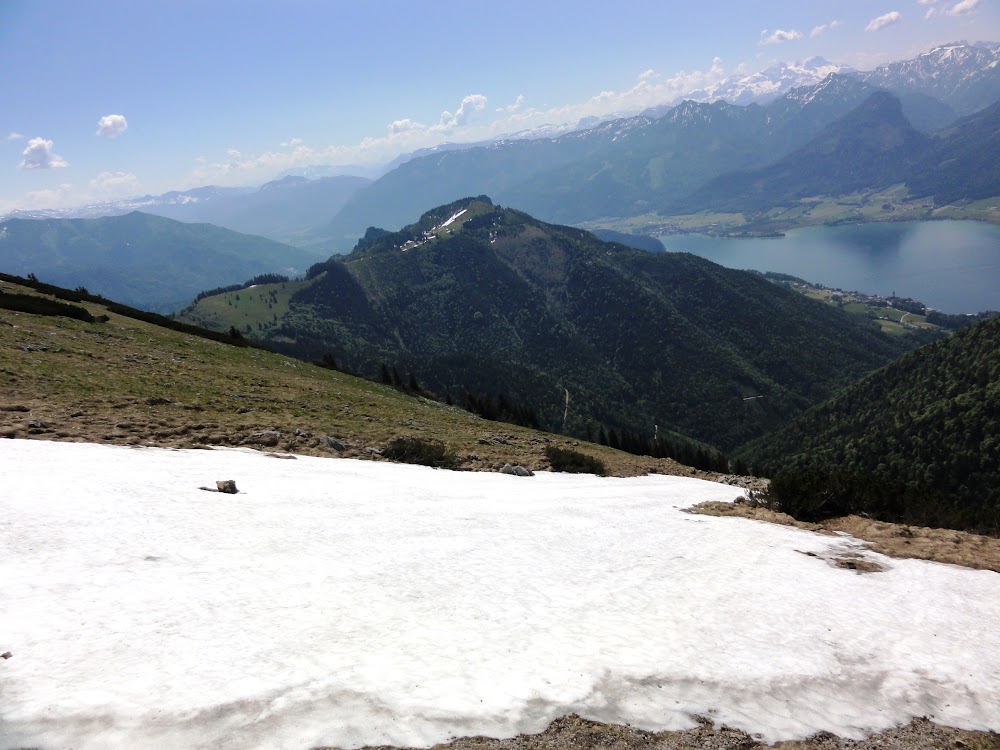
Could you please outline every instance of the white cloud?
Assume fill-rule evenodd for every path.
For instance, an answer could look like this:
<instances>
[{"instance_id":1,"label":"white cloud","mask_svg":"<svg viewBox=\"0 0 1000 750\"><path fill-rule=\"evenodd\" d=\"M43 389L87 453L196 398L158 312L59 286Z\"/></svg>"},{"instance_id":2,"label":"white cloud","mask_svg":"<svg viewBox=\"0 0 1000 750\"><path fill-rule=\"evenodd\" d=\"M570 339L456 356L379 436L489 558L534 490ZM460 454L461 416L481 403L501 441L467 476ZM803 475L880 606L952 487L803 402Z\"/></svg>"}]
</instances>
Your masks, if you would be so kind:
<instances>
[{"instance_id":1,"label":"white cloud","mask_svg":"<svg viewBox=\"0 0 1000 750\"><path fill-rule=\"evenodd\" d=\"M53 141L37 137L30 140L22 154L21 169L43 169L69 167L69 163L53 151Z\"/></svg>"},{"instance_id":2,"label":"white cloud","mask_svg":"<svg viewBox=\"0 0 1000 750\"><path fill-rule=\"evenodd\" d=\"M410 118L404 118L402 119L393 121L388 127L389 133L395 135L410 132L426 130L427 126Z\"/></svg>"},{"instance_id":3,"label":"white cloud","mask_svg":"<svg viewBox=\"0 0 1000 750\"><path fill-rule=\"evenodd\" d=\"M839 20L834 20L828 23L819 25L813 28L810 33L810 38L814 38L824 33L829 30L833 30L840 27L843 23Z\"/></svg>"},{"instance_id":4,"label":"white cloud","mask_svg":"<svg viewBox=\"0 0 1000 750\"><path fill-rule=\"evenodd\" d=\"M438 130L451 130L465 124L473 112L478 112L485 108L488 98L480 94L472 94L464 97L457 111L453 114L446 110L441 114L438 124L434 128Z\"/></svg>"},{"instance_id":5,"label":"white cloud","mask_svg":"<svg viewBox=\"0 0 1000 750\"><path fill-rule=\"evenodd\" d=\"M61 208L73 203L74 186L70 183L64 183L53 189L46 189L28 192L25 196L26 200L24 206L38 209L55 208Z\"/></svg>"},{"instance_id":6,"label":"white cloud","mask_svg":"<svg viewBox=\"0 0 1000 750\"><path fill-rule=\"evenodd\" d=\"M865 28L865 32L874 32L901 21L903 15L898 11L892 11L875 18L870 21Z\"/></svg>"},{"instance_id":7,"label":"white cloud","mask_svg":"<svg viewBox=\"0 0 1000 750\"><path fill-rule=\"evenodd\" d=\"M15 132L11 132L7 135L5 140L10 141L20 140L24 139L25 135Z\"/></svg>"},{"instance_id":8,"label":"white cloud","mask_svg":"<svg viewBox=\"0 0 1000 750\"><path fill-rule=\"evenodd\" d=\"M135 174L121 171L112 172L103 171L88 183L94 196L102 199L133 196L138 192L140 183Z\"/></svg>"},{"instance_id":9,"label":"white cloud","mask_svg":"<svg viewBox=\"0 0 1000 750\"><path fill-rule=\"evenodd\" d=\"M672 102L692 91L704 88L724 78L726 74L721 58L715 57L709 69L678 72L671 76L640 74L632 86L622 91L605 91L585 101L546 108L529 107L522 96L506 107L499 108L490 122L469 116L485 108L487 97L475 94L465 97L455 113L445 111L437 124L430 125L411 118L401 118L388 124L384 135L366 137L354 145L313 146L293 139L277 150L245 155L233 147L222 160L196 159L193 170L185 184L190 187L208 184L254 184L271 179L283 170L301 166L383 163L403 153L439 144L444 137L457 142L484 140L545 125L574 124L587 117L604 117L640 111L647 108Z\"/></svg>"},{"instance_id":10,"label":"white cloud","mask_svg":"<svg viewBox=\"0 0 1000 750\"><path fill-rule=\"evenodd\" d=\"M935 16L937 12L937 8L931 7L926 12L924 17L926 21L934 16Z\"/></svg>"},{"instance_id":11,"label":"white cloud","mask_svg":"<svg viewBox=\"0 0 1000 750\"><path fill-rule=\"evenodd\" d=\"M522 108L526 98L520 93L512 104L496 109L496 113L513 113L518 111Z\"/></svg>"},{"instance_id":12,"label":"white cloud","mask_svg":"<svg viewBox=\"0 0 1000 750\"><path fill-rule=\"evenodd\" d=\"M981 3L981 0L962 0L953 6L947 11L948 15L956 16L974 12Z\"/></svg>"},{"instance_id":13,"label":"white cloud","mask_svg":"<svg viewBox=\"0 0 1000 750\"><path fill-rule=\"evenodd\" d=\"M287 141L281 142L279 145L284 148L293 148L300 145L304 142L302 138L294 137Z\"/></svg>"},{"instance_id":14,"label":"white cloud","mask_svg":"<svg viewBox=\"0 0 1000 750\"><path fill-rule=\"evenodd\" d=\"M796 30L784 30L778 29L771 33L766 29L761 32L761 37L760 45L766 45L777 44L797 40L802 38L802 33Z\"/></svg>"},{"instance_id":15,"label":"white cloud","mask_svg":"<svg viewBox=\"0 0 1000 750\"><path fill-rule=\"evenodd\" d=\"M106 137L113 139L118 137L124 133L127 129L128 125L125 117L119 114L110 114L100 118L96 135Z\"/></svg>"},{"instance_id":16,"label":"white cloud","mask_svg":"<svg viewBox=\"0 0 1000 750\"><path fill-rule=\"evenodd\" d=\"M654 69L649 69L640 74L639 79L642 80L646 80L659 77L659 75Z\"/></svg>"}]
</instances>

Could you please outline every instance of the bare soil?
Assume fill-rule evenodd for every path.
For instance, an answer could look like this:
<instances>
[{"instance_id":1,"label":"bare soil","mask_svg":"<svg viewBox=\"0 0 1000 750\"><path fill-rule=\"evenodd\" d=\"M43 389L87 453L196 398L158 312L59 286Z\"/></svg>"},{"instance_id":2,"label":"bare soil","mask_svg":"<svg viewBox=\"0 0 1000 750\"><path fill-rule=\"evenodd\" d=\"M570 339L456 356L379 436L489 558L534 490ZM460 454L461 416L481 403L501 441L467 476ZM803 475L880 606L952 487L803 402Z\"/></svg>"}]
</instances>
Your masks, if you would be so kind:
<instances>
[{"instance_id":1,"label":"bare soil","mask_svg":"<svg viewBox=\"0 0 1000 750\"><path fill-rule=\"evenodd\" d=\"M825 732L801 741L782 742L768 746L740 730L714 726L710 720L698 718L699 724L695 729L669 732L647 732L627 726L593 722L574 715L555 720L543 733L500 740L483 737L462 738L434 746L433 750L761 750L769 747L784 750L1000 750L1000 735L990 732L970 731L941 726L922 718L912 720L909 724L878 733L858 741L841 738ZM398 750L387 745L364 750Z\"/></svg>"}]
</instances>

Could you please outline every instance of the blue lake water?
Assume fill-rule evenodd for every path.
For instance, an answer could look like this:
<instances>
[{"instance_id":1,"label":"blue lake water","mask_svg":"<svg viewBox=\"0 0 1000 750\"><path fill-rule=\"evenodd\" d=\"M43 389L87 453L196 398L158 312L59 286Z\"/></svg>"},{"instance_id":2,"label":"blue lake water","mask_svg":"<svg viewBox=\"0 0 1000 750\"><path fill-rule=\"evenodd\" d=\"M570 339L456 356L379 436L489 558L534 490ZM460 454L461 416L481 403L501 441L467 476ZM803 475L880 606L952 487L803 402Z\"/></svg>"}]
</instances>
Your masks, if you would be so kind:
<instances>
[{"instance_id":1,"label":"blue lake water","mask_svg":"<svg viewBox=\"0 0 1000 750\"><path fill-rule=\"evenodd\" d=\"M789 231L784 238L764 239L729 239L698 235L668 235L659 237L668 251L692 253L727 267L787 273L825 286L852 291L914 298L929 306L950 313L965 313L1000 309L1000 227L971 221L933 221L929 222L879 223L806 228Z\"/></svg>"}]
</instances>

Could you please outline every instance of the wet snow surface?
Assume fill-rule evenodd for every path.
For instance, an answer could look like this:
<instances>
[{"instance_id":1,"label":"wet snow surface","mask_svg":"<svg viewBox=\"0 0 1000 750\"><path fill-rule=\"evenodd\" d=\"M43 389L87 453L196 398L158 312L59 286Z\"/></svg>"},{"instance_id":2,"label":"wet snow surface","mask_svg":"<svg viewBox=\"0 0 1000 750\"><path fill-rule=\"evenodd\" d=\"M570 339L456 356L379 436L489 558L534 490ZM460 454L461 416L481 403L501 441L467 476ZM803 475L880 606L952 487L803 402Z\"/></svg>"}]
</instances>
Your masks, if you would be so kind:
<instances>
[{"instance_id":1,"label":"wet snow surface","mask_svg":"<svg viewBox=\"0 0 1000 750\"><path fill-rule=\"evenodd\" d=\"M870 555L890 568L870 575L833 567L818 556L857 542L759 523L686 514L680 508L706 499L732 499L734 488L690 479L655 477L621 480L540 473L530 478L333 459L280 460L249 451L178 451L6 440L0 443L0 650L14 653L0 664L0 748L303 748L387 743L422 747L457 735L533 733L566 712L653 729L687 728L698 713L777 741L824 730L855 737L920 715L967 728L1000 730L1000 574ZM199 491L219 479L236 479L240 495Z\"/></svg>"}]
</instances>

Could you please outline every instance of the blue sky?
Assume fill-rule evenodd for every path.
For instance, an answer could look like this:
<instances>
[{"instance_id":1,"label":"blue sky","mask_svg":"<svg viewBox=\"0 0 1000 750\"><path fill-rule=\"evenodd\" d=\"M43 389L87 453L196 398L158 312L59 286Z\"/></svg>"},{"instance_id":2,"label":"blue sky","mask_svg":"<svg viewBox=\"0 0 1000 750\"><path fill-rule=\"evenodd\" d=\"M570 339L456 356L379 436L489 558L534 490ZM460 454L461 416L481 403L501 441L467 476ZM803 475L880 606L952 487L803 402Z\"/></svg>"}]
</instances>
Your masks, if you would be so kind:
<instances>
[{"instance_id":1,"label":"blue sky","mask_svg":"<svg viewBox=\"0 0 1000 750\"><path fill-rule=\"evenodd\" d=\"M740 70L754 72L771 64L818 55L862 69L915 55L947 40L1000 40L1000 0L885 0L729 2L603 1L470 3L343 0L112 2L103 1L0 0L0 67L4 82L0 112L0 210L49 207L212 184L259 184L291 168L315 164L382 163L401 153L444 141L471 141L548 123L573 122L587 116L632 111L665 101Z\"/></svg>"}]
</instances>

